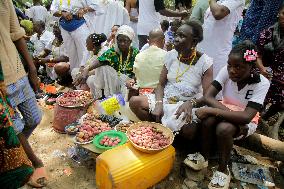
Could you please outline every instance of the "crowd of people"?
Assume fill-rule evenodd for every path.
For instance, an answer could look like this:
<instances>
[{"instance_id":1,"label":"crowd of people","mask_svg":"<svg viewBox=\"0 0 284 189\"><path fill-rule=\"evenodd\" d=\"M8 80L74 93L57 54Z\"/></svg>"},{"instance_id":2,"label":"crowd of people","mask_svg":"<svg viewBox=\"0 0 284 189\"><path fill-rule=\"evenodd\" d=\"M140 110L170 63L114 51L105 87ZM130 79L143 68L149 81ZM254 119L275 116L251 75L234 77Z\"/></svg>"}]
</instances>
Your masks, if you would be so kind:
<instances>
[{"instance_id":1,"label":"crowd of people","mask_svg":"<svg viewBox=\"0 0 284 189\"><path fill-rule=\"evenodd\" d=\"M13 5L12 0L5 0L0 2L0 47L0 183L2 188L17 188L27 183L34 187L45 187L48 178L43 163L35 154L27 140L42 119L42 114L36 99L42 92L39 88L39 82L50 84L55 82L72 88L90 91L95 99L101 99L118 93L122 94L129 103L129 108L140 120L159 122L190 142L197 138L202 140L200 151L189 155L183 162L196 171L207 167L212 144L216 144L219 157L219 165L207 187L212 188L228 188L230 181L230 173L228 165L234 140L239 140L252 134L256 131L260 115L264 120L284 109L283 99L284 83L283 69L284 63L284 0L267 1L251 0L249 5L245 6L245 0L197 0L193 5L178 0L176 10L167 9L163 0L128 0L124 2L113 0L53 0L51 5L45 8L40 0L35 0L32 6L23 11ZM264 109L268 104L269 110Z\"/></svg>"}]
</instances>

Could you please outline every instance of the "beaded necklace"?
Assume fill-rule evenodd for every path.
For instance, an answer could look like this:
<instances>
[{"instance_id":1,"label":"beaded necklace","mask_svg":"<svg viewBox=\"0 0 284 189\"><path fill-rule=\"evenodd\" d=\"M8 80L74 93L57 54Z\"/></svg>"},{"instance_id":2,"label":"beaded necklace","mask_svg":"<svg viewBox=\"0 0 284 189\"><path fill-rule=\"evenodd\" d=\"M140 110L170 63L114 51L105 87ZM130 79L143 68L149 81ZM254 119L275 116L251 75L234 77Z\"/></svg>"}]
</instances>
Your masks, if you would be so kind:
<instances>
[{"instance_id":1,"label":"beaded necklace","mask_svg":"<svg viewBox=\"0 0 284 189\"><path fill-rule=\"evenodd\" d=\"M71 2L71 0L67 0L67 5L70 6ZM63 2L63 0L60 0L60 8L62 6Z\"/></svg>"},{"instance_id":2,"label":"beaded necklace","mask_svg":"<svg viewBox=\"0 0 284 189\"><path fill-rule=\"evenodd\" d=\"M180 74L179 72L180 72L181 61L182 55L180 55L178 59L179 61L179 65L176 75L176 83L181 82L181 80L179 78L183 76L189 69L192 65L192 64L196 57L196 51L194 48L194 50L190 56L190 57L186 59L190 60L191 58L191 62L190 62L188 67Z\"/></svg>"},{"instance_id":3,"label":"beaded necklace","mask_svg":"<svg viewBox=\"0 0 284 189\"><path fill-rule=\"evenodd\" d=\"M128 66L130 59L131 53L131 49L129 49L126 61L123 62L122 53L120 54L119 59L118 74L119 77L121 73L120 69L121 71L122 69L125 75L126 67ZM122 67L123 65L123 69Z\"/></svg>"},{"instance_id":4,"label":"beaded necklace","mask_svg":"<svg viewBox=\"0 0 284 189\"><path fill-rule=\"evenodd\" d=\"M67 0L67 2L68 8L69 8L71 4L71 0ZM63 5L63 0L60 0L60 4L59 8L61 11L62 3Z\"/></svg>"}]
</instances>

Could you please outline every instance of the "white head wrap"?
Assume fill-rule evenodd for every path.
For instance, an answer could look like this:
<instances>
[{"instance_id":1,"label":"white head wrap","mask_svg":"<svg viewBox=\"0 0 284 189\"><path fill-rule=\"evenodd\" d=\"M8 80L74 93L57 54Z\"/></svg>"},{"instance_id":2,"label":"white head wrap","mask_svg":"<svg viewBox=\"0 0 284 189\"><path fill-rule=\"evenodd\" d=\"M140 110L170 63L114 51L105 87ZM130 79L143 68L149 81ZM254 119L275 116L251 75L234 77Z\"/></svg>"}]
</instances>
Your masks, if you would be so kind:
<instances>
[{"instance_id":1,"label":"white head wrap","mask_svg":"<svg viewBox=\"0 0 284 189\"><path fill-rule=\"evenodd\" d=\"M135 32L134 31L130 26L126 25L123 25L119 27L115 37L116 41L117 41L117 36L120 35L124 35L128 37L131 41L133 40L135 36ZM116 42L115 47L115 49L118 53L119 51L119 49L117 45L117 42Z\"/></svg>"},{"instance_id":2,"label":"white head wrap","mask_svg":"<svg viewBox=\"0 0 284 189\"><path fill-rule=\"evenodd\" d=\"M128 37L130 37L128 38L132 41L134 39L135 35L134 31L131 27L126 25L123 25L119 27L116 34L115 38L117 39L117 36L120 35L124 35Z\"/></svg>"}]
</instances>

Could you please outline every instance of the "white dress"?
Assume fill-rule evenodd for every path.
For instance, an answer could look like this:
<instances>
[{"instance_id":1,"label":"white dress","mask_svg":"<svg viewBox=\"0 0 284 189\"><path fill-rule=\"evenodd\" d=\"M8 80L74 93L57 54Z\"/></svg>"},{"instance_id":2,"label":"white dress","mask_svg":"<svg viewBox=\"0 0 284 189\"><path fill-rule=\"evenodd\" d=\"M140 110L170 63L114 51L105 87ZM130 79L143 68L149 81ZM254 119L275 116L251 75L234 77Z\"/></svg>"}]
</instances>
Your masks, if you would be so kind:
<instances>
[{"instance_id":1,"label":"white dress","mask_svg":"<svg viewBox=\"0 0 284 189\"><path fill-rule=\"evenodd\" d=\"M200 57L196 64L189 67L189 65L179 62L178 57L178 53L175 49L167 53L165 59L165 65L168 71L167 78L168 80L164 90L163 107L164 115L162 118L162 123L169 128L174 131L178 131L186 123L182 119L183 115L178 118L180 119L176 119L175 113L181 104L182 104L186 101L196 97L200 97L202 94L202 77L207 70L213 65L213 59L204 54ZM152 112L155 107L155 94L147 94L149 105L149 111ZM179 78L179 82L176 82L177 75L182 75L180 74L185 73ZM177 103L173 103L174 100Z\"/></svg>"},{"instance_id":2,"label":"white dress","mask_svg":"<svg viewBox=\"0 0 284 189\"><path fill-rule=\"evenodd\" d=\"M93 22L95 26L95 32L98 33L103 33L107 35L108 37L109 33L110 35L111 29L114 25L129 25L130 19L128 12L121 4L119 1L111 0L102 0L101 4L105 12L103 15L97 15L93 18Z\"/></svg>"},{"instance_id":3,"label":"white dress","mask_svg":"<svg viewBox=\"0 0 284 189\"><path fill-rule=\"evenodd\" d=\"M203 31L204 39L197 46L198 51L205 53L209 56L213 58L214 62L213 67L213 78L215 78L220 70L227 64L228 56L232 48L232 43L234 32L241 17L245 4L245 0L221 0L217 2L217 3L226 7L230 10L230 14L220 20L216 20L213 15L209 7L206 11L204 17Z\"/></svg>"},{"instance_id":4,"label":"white dress","mask_svg":"<svg viewBox=\"0 0 284 189\"><path fill-rule=\"evenodd\" d=\"M133 29L135 33L135 37L132 42L132 46L136 47L134 48L139 48L139 45L137 31L137 23L130 21L130 22L129 26L133 28L131 29ZM131 8L130 12L130 16L134 17L138 17L138 10L135 8Z\"/></svg>"}]
</instances>

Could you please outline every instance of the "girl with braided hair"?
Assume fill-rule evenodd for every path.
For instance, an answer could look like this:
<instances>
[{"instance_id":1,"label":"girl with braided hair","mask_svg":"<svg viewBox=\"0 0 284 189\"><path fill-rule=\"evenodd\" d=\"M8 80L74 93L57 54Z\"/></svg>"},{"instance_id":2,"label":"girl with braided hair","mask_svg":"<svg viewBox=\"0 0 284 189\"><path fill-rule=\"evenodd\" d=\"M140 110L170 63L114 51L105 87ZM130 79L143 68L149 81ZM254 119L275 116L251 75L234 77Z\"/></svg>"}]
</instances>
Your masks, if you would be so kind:
<instances>
[{"instance_id":1,"label":"girl with braided hair","mask_svg":"<svg viewBox=\"0 0 284 189\"><path fill-rule=\"evenodd\" d=\"M85 68L92 65L96 59L100 56L108 49L104 44L106 42L107 38L107 37L104 33L100 34L94 33L89 35L86 41L86 47L88 51L88 53L85 53L82 61L81 62L80 68L76 68L72 70L71 74L74 82L73 82L75 86L82 87L81 85L83 85L79 82L79 78L83 77L82 76L82 73L84 69Z\"/></svg>"},{"instance_id":2,"label":"girl with braided hair","mask_svg":"<svg viewBox=\"0 0 284 189\"><path fill-rule=\"evenodd\" d=\"M246 137L254 133L257 127L259 117L258 114L262 107L268 90L270 85L269 80L262 75L253 72L253 68L255 67L257 58L256 46L251 41L244 41L233 48L229 54L227 66L223 67L202 98L190 102L186 102L179 113L193 108L200 107L205 105L206 107L200 108L195 111L196 116L199 118L202 143L202 149L201 153L189 154L183 163L196 170L200 170L207 167L209 154L212 146L216 144L219 156L219 165L218 169L214 174L208 186L209 189L225 189L229 188L230 178L230 170L227 168L230 157L230 153L233 146L233 141ZM215 97L221 91L223 96L222 101L218 101ZM189 120L191 115L188 116Z\"/></svg>"}]
</instances>

